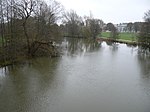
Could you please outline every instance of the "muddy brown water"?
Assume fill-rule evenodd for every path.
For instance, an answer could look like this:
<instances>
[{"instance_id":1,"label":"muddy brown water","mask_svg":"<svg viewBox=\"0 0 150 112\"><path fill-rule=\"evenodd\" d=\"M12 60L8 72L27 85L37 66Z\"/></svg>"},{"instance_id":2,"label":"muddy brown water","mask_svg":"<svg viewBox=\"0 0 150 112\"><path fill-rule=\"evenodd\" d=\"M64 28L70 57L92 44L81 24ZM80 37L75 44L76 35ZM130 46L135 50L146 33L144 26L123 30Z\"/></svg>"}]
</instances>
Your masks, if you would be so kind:
<instances>
[{"instance_id":1,"label":"muddy brown water","mask_svg":"<svg viewBox=\"0 0 150 112\"><path fill-rule=\"evenodd\" d=\"M105 42L97 44L93 43L83 44L80 42L71 44L66 41L63 44L64 49L64 53L62 57L58 58L37 58L29 61L30 63L19 64L12 67L0 68L0 112L150 112L150 59L147 57L138 53L138 47L130 47L124 44L106 44Z\"/></svg>"}]
</instances>

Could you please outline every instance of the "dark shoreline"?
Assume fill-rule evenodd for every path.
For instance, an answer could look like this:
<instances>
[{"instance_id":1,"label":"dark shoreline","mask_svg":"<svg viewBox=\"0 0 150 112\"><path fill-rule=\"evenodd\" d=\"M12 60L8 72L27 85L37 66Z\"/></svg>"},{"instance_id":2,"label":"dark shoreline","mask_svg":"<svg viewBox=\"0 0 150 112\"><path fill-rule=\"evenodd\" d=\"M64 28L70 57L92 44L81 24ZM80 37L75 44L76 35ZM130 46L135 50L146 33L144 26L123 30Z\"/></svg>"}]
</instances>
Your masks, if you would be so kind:
<instances>
[{"instance_id":1,"label":"dark shoreline","mask_svg":"<svg viewBox=\"0 0 150 112\"><path fill-rule=\"evenodd\" d=\"M96 38L96 42L97 41L103 42L101 41L116 43L124 44L132 46L136 46L134 47L138 46L141 46L147 49L148 47L150 50L149 45L145 44L145 43L133 41L123 40L114 39L108 38L98 37L100 38ZM29 60L33 58L41 57L43 56L36 56L30 57L26 56L23 56L19 57L13 60L7 60L3 61L5 60L2 61L1 59L0 64L0 69L2 67L9 66L19 63L24 63L24 60ZM52 58L55 57L60 57L61 55L61 53L57 51L58 52L54 55L45 56L48 57Z\"/></svg>"}]
</instances>

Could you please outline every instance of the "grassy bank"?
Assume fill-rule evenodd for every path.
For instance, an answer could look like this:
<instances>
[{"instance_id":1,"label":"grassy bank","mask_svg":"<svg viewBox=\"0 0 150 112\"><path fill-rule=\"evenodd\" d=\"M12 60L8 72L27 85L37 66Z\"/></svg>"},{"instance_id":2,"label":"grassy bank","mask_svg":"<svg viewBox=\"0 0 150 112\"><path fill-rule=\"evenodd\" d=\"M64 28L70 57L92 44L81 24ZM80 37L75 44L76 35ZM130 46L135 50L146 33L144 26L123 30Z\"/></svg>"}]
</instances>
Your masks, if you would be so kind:
<instances>
[{"instance_id":1,"label":"grassy bank","mask_svg":"<svg viewBox=\"0 0 150 112\"><path fill-rule=\"evenodd\" d=\"M130 45L135 45L135 46L139 44L137 41L137 37L135 33L129 33L125 32L119 33L118 39L115 39L115 40L111 38L110 37L111 33L110 35L110 32L102 32L101 34L97 39L97 40L102 41L108 41L122 43Z\"/></svg>"},{"instance_id":2,"label":"grassy bank","mask_svg":"<svg viewBox=\"0 0 150 112\"><path fill-rule=\"evenodd\" d=\"M119 33L119 35L118 40L127 41L135 41L136 42L137 41L137 37L135 33L133 33L121 32L123 33ZM106 38L110 38L110 32L102 32L101 35L101 37Z\"/></svg>"}]
</instances>

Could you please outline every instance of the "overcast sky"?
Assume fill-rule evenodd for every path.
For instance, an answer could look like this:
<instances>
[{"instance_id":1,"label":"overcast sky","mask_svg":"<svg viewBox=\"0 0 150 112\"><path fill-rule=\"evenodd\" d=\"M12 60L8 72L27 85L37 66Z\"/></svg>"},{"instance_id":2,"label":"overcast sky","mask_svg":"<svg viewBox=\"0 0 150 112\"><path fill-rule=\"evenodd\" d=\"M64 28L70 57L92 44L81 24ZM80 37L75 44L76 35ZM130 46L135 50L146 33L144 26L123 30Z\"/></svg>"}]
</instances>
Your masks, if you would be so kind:
<instances>
[{"instance_id":1,"label":"overcast sky","mask_svg":"<svg viewBox=\"0 0 150 112\"><path fill-rule=\"evenodd\" d=\"M150 9L150 0L56 0L59 2L64 6L66 10L68 10L72 9L76 11L80 16L89 15L90 15L90 11L91 11L94 17L97 18L101 19L106 23L111 22L116 24L117 23L128 22L143 21L143 19L144 13Z\"/></svg>"}]
</instances>

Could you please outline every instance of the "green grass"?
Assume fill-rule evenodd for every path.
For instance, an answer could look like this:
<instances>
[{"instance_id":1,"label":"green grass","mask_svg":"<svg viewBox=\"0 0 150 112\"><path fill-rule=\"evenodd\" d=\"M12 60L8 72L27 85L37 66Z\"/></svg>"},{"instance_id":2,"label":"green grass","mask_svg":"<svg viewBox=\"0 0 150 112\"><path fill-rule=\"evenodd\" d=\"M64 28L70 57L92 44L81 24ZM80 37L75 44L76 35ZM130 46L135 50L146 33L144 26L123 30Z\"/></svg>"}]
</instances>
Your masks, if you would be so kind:
<instances>
[{"instance_id":1,"label":"green grass","mask_svg":"<svg viewBox=\"0 0 150 112\"><path fill-rule=\"evenodd\" d=\"M108 37L106 38L110 37L110 32L102 32L101 35L101 37Z\"/></svg>"},{"instance_id":2,"label":"green grass","mask_svg":"<svg viewBox=\"0 0 150 112\"><path fill-rule=\"evenodd\" d=\"M119 35L119 39L128 40L132 41L136 41L137 39L136 38L136 34L134 33L120 33Z\"/></svg>"},{"instance_id":3,"label":"green grass","mask_svg":"<svg viewBox=\"0 0 150 112\"><path fill-rule=\"evenodd\" d=\"M119 33L119 35L118 39L121 40L135 41L137 41L136 34L135 33L131 33L123 32L124 33ZM110 32L102 32L101 35L101 37L104 37L109 38L110 36Z\"/></svg>"}]
</instances>

